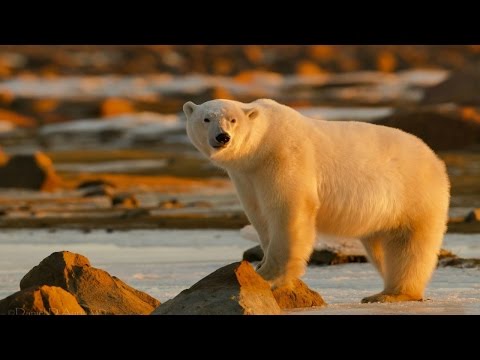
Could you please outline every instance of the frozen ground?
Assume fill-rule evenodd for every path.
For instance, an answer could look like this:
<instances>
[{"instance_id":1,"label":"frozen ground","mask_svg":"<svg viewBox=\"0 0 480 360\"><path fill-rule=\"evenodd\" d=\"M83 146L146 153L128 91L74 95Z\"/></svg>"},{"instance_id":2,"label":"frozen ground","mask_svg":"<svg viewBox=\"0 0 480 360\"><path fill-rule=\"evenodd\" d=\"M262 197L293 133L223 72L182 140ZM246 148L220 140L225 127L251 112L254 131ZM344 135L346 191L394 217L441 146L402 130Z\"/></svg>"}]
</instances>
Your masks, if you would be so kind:
<instances>
[{"instance_id":1,"label":"frozen ground","mask_svg":"<svg viewBox=\"0 0 480 360\"><path fill-rule=\"evenodd\" d=\"M85 233L79 231L59 230L52 232L45 230L3 230L0 236L0 299L18 290L19 281L25 273L42 259L54 251L67 250L80 253L88 257L94 266L104 269L135 287L151 294L163 302L177 294L220 266L239 260L244 250L255 244L240 237L239 231L227 230L142 230L108 233L104 231ZM310 267L304 279L310 287L320 292L330 306L324 308L293 313L310 314L480 314L480 269L441 268L437 270L425 295L431 300L419 303L385 304L359 304L361 298L381 290L381 279L369 264L347 264L327 267ZM480 257L480 235L470 235L448 234L445 240L444 247L463 257Z\"/></svg>"}]
</instances>

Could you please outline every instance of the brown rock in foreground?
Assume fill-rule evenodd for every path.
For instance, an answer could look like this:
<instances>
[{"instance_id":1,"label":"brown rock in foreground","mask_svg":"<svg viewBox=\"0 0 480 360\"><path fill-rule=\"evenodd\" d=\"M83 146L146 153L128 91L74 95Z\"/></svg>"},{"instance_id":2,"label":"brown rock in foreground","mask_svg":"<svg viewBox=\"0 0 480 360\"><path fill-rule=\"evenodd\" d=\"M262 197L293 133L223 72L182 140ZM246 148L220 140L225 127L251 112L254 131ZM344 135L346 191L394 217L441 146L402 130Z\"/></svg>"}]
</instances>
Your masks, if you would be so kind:
<instances>
[{"instance_id":1,"label":"brown rock in foreground","mask_svg":"<svg viewBox=\"0 0 480 360\"><path fill-rule=\"evenodd\" d=\"M31 287L17 292L0 301L0 314L3 315L86 315L85 311L78 303L75 297L60 287L43 285L39 287Z\"/></svg>"},{"instance_id":2,"label":"brown rock in foreground","mask_svg":"<svg viewBox=\"0 0 480 360\"><path fill-rule=\"evenodd\" d=\"M280 287L273 290L273 294L277 302L281 309L286 309L301 308L322 306L327 305L321 296L321 295L316 292L312 290L301 280L297 279L294 284L293 288L284 288Z\"/></svg>"},{"instance_id":3,"label":"brown rock in foreground","mask_svg":"<svg viewBox=\"0 0 480 360\"><path fill-rule=\"evenodd\" d=\"M242 261L225 266L217 270L195 284L190 288L183 291L174 298L164 303L154 311L152 315L267 315L280 314L281 310L272 293L269 284L259 276L248 262Z\"/></svg>"},{"instance_id":4,"label":"brown rock in foreground","mask_svg":"<svg viewBox=\"0 0 480 360\"><path fill-rule=\"evenodd\" d=\"M84 256L66 251L53 253L43 260L26 274L20 282L21 290L34 286L47 285L60 287L74 295L80 305L89 314L149 314L161 303L147 294L132 288L117 278L109 275L106 271L92 267L88 259Z\"/></svg>"},{"instance_id":5,"label":"brown rock in foreground","mask_svg":"<svg viewBox=\"0 0 480 360\"><path fill-rule=\"evenodd\" d=\"M51 161L46 155L40 152L37 152L33 154L12 155L8 160L0 169L0 188L22 188L36 190L41 190L50 191L57 187L60 183L60 179L56 174Z\"/></svg>"}]
</instances>

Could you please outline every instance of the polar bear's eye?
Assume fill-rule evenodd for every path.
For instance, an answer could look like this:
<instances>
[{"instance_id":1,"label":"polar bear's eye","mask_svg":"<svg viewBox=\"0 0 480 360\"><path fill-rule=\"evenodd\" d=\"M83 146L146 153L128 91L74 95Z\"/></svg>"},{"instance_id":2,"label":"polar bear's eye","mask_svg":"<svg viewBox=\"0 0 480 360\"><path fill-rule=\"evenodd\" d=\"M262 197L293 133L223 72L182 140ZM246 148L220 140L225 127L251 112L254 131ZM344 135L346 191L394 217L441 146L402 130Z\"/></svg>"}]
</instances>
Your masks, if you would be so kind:
<instances>
[{"instance_id":1,"label":"polar bear's eye","mask_svg":"<svg viewBox=\"0 0 480 360\"><path fill-rule=\"evenodd\" d=\"M236 123L236 119L234 118L232 119L231 120L232 123Z\"/></svg>"},{"instance_id":2,"label":"polar bear's eye","mask_svg":"<svg viewBox=\"0 0 480 360\"><path fill-rule=\"evenodd\" d=\"M207 123L211 121L207 118L205 118L204 121L206 123Z\"/></svg>"}]
</instances>

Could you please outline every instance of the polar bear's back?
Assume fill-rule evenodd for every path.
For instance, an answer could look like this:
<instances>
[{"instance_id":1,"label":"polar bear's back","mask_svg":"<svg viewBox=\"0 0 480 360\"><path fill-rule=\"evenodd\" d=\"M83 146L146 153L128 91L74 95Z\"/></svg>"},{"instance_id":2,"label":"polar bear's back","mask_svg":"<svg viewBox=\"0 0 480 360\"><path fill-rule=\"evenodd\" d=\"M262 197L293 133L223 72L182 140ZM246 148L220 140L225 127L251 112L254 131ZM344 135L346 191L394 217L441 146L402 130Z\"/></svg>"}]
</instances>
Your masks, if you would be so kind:
<instances>
[{"instance_id":1,"label":"polar bear's back","mask_svg":"<svg viewBox=\"0 0 480 360\"><path fill-rule=\"evenodd\" d=\"M324 136L315 148L318 167L319 189L320 197L325 201L323 217L336 218L335 224L356 233L364 232L367 227L376 227L376 223L385 223L385 219L389 219L393 228L400 219L405 222L408 217L413 223L419 212L430 212L430 206L448 207L449 195L449 183L444 164L422 140L398 129L366 123L356 122L318 121L311 124L329 139L326 144ZM351 226L354 222L361 226L357 229ZM312 137L312 142L317 140Z\"/></svg>"}]
</instances>

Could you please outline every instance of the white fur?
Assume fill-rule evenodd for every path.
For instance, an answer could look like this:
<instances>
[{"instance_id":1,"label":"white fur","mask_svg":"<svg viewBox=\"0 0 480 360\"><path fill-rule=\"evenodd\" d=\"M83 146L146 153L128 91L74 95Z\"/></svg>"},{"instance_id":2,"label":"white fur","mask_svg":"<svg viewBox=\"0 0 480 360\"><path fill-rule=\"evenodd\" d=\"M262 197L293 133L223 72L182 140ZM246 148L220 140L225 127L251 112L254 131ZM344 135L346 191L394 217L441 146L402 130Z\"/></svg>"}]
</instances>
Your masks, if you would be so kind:
<instances>
[{"instance_id":1,"label":"white fur","mask_svg":"<svg viewBox=\"0 0 480 360\"><path fill-rule=\"evenodd\" d=\"M214 163L226 170L234 184L249 220L258 232L265 255L258 272L266 279L277 285L291 284L291 280L302 275L312 250L317 232L345 237L360 238L371 260L384 279L384 292L363 300L368 301L394 301L422 299L425 287L436 265L438 252L445 232L449 202L449 183L444 164L420 138L396 129L367 123L327 121L312 119L272 100L262 99L248 104L227 100L213 100L197 106L190 101L183 106L187 117L187 133L193 144ZM208 141L220 131L228 132L232 138L225 147L218 149L211 147Z\"/></svg>"}]
</instances>

